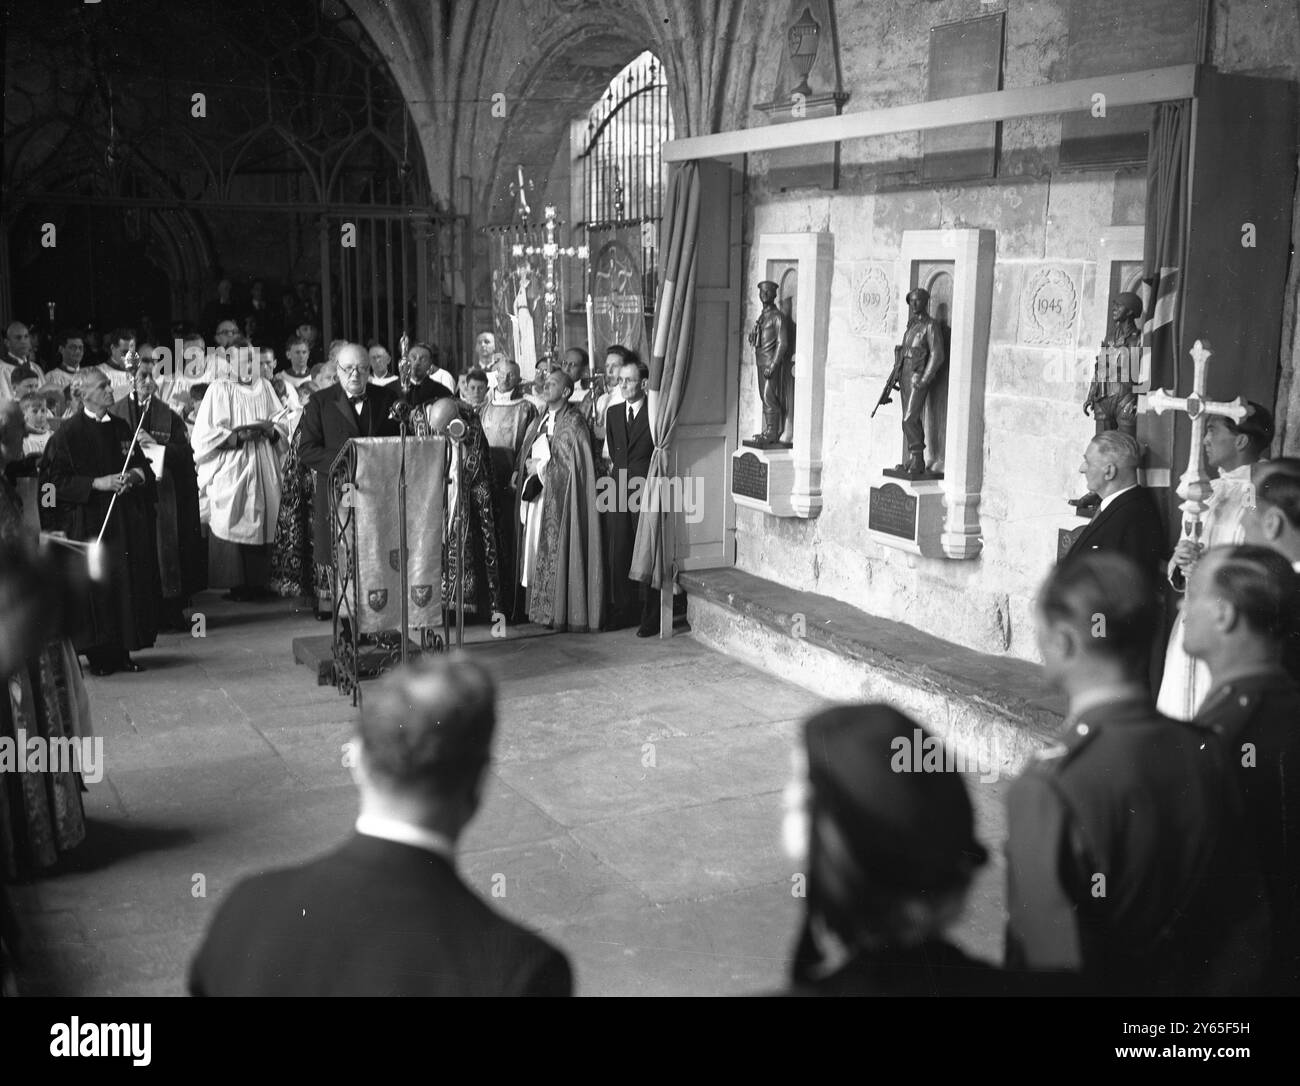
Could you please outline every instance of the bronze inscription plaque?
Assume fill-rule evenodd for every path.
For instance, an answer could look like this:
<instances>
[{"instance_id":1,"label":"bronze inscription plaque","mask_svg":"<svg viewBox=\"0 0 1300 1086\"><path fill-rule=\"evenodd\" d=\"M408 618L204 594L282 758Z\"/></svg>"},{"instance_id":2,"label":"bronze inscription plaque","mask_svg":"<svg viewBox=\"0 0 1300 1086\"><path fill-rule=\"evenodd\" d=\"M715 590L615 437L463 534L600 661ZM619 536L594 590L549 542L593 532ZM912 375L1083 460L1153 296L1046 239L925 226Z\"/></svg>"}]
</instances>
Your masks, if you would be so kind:
<instances>
[{"instance_id":1,"label":"bronze inscription plaque","mask_svg":"<svg viewBox=\"0 0 1300 1086\"><path fill-rule=\"evenodd\" d=\"M768 465L752 453L746 453L733 460L732 494L764 502L768 501Z\"/></svg>"},{"instance_id":2,"label":"bronze inscription plaque","mask_svg":"<svg viewBox=\"0 0 1300 1086\"><path fill-rule=\"evenodd\" d=\"M916 541L917 496L907 494L899 485L888 483L879 488L871 487L869 498L869 529L913 541Z\"/></svg>"}]
</instances>

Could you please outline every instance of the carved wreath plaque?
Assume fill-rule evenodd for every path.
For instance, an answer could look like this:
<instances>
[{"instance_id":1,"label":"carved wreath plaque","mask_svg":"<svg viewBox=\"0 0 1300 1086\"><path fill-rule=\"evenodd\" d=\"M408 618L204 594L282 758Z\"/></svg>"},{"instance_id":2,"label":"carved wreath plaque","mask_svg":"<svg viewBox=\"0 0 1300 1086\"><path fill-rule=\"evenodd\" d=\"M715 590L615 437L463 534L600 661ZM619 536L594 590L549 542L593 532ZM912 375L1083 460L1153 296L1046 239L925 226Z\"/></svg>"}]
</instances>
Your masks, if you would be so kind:
<instances>
[{"instance_id":1,"label":"carved wreath plaque","mask_svg":"<svg viewBox=\"0 0 1300 1086\"><path fill-rule=\"evenodd\" d=\"M1027 344L1048 345L1071 345L1075 338L1075 325L1078 312L1078 295L1074 281L1063 269L1053 267L1039 270L1027 283L1021 295L1020 332L1021 341Z\"/></svg>"}]
</instances>

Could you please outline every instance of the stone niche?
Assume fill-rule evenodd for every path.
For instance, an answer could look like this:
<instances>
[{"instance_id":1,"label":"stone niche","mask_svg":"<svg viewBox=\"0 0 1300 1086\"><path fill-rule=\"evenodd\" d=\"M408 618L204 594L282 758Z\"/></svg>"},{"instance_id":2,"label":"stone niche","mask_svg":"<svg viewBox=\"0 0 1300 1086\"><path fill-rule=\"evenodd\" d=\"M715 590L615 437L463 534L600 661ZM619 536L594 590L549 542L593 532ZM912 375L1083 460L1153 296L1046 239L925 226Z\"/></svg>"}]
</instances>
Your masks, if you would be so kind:
<instances>
[{"instance_id":1,"label":"stone niche","mask_svg":"<svg viewBox=\"0 0 1300 1086\"><path fill-rule=\"evenodd\" d=\"M760 279L779 283L778 302L794 325L793 421L786 424L793 444L790 449L742 447L733 452L731 492L736 503L777 516L809 518L819 515L822 505L821 475L825 372L834 248L831 232L761 234L754 245ZM745 335L759 312L755 284L750 284L745 307ZM753 349L745 342L743 350L744 365L754 366Z\"/></svg>"},{"instance_id":2,"label":"stone niche","mask_svg":"<svg viewBox=\"0 0 1300 1086\"><path fill-rule=\"evenodd\" d=\"M982 548L979 508L983 479L984 404L996 237L993 230L955 229L904 231L894 291L898 301L895 343L901 343L908 323L908 308L901 300L914 287L924 287L931 295L930 313L947 331L947 364L930 389L925 422L927 467L943 478L907 478L883 475L889 464L879 465L870 489L868 531L875 542L925 557L956 560L975 558ZM902 394L894 392L895 411L877 417L874 424L899 427ZM901 430L897 439L902 452Z\"/></svg>"}]
</instances>

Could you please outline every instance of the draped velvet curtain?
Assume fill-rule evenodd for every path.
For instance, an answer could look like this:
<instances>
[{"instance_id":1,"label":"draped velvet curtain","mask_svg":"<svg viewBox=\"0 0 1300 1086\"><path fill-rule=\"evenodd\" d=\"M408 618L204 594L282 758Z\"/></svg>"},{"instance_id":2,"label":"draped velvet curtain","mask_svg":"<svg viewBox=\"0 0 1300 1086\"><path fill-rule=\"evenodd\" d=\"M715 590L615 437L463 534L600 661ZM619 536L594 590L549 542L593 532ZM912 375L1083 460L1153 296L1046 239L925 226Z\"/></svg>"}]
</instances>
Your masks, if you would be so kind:
<instances>
[{"instance_id":1,"label":"draped velvet curtain","mask_svg":"<svg viewBox=\"0 0 1300 1086\"><path fill-rule=\"evenodd\" d=\"M1161 103L1154 107L1148 147L1147 197L1144 245L1144 282L1149 286L1142 335L1142 377L1150 389L1167 388L1186 395L1179 379L1183 372L1182 313L1187 246L1190 130L1192 107L1191 101ZM1179 521L1172 507L1178 501L1172 490L1181 467L1176 466L1176 413L1157 414L1146 412L1139 414L1137 436L1144 448L1145 485L1160 491L1171 526Z\"/></svg>"},{"instance_id":2,"label":"draped velvet curtain","mask_svg":"<svg viewBox=\"0 0 1300 1086\"><path fill-rule=\"evenodd\" d=\"M1149 144L1144 259L1144 280L1150 288L1143 332L1143 353L1151 388L1180 388L1178 380L1184 355L1181 342L1182 274L1186 257L1188 208L1188 183L1191 105L1189 101L1161 103L1154 108Z\"/></svg>"},{"instance_id":3,"label":"draped velvet curtain","mask_svg":"<svg viewBox=\"0 0 1300 1086\"><path fill-rule=\"evenodd\" d=\"M660 290L655 309L655 327L650 367L648 410L655 443L640 511L630 576L659 588L672 583L671 510L660 509L661 483L671 475L671 445L690 370L696 276L696 244L700 188L698 164L690 161L673 170L664 224L659 273Z\"/></svg>"}]
</instances>

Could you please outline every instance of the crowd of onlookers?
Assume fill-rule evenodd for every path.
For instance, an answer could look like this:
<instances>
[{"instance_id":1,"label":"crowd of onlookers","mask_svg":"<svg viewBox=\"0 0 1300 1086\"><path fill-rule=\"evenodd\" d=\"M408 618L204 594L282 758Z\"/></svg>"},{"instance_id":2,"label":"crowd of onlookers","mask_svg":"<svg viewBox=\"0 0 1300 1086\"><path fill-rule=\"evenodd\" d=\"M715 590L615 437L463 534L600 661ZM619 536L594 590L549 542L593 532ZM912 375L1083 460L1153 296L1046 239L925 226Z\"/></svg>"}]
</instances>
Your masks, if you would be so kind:
<instances>
[{"instance_id":1,"label":"crowd of onlookers","mask_svg":"<svg viewBox=\"0 0 1300 1086\"><path fill-rule=\"evenodd\" d=\"M1208 463L1218 472L1203 545L1184 540L1171 557L1148 491L1138 485L1136 441L1108 431L1089 443L1080 471L1101 501L1095 517L1039 588L1034 616L1045 677L1068 701L1064 729L1021 773L1007 797L1006 955L999 964L974 959L948 939L987 851L977 838L967 790L935 734L888 706L845 706L818 713L805 724L802 767L791 784L786 839L806 881L805 912L792 958L791 991L834 994L1224 994L1300 992L1300 460L1263 458L1272 438L1271 413L1254 403L1244 420L1214 420L1205 437ZM512 577L528 566L527 474L546 471L537 448L560 458L569 425L594 472L646 472L630 442L645 424L645 364L624 348L611 346L594 381L585 350L573 348L522 387L518 368L485 332L460 377L442 365L436 344L403 345L320 343L311 289L250 313L234 307L227 283L203 316L215 346L243 352L252 372L214 371L206 335L181 329L182 368L168 368L150 337L123 327L102 336L60 333L42 365L29 327L8 325L0 381L0 443L8 466L40 456L62 418L146 409L155 394L179 417L170 440L191 468L218 395L262 381L277 416L219 430L223 451L271 444L276 488L283 470L286 517L271 519L259 547L289 550L284 525L295 486L310 521L311 491L295 465L309 458L326 397L378 435L401 385L407 406L444 418L460 417L482 441L483 518L514 527L516 556L477 555ZM298 868L249 880L227 895L193 964L190 987L199 994L569 994L574 979L561 950L494 913L456 874L456 841L480 805L496 720L494 684L476 663L442 655L389 678L364 704L353 771L362 802L354 836L336 853ZM37 685L3 706L7 731L42 697L37 676L75 662L45 634L44 644L8 646L6 660ZM657 600L623 577L589 629L640 623L638 634L657 633ZM1184 715L1157 711L1158 661L1183 654L1205 681ZM628 566L630 526L603 513L607 570ZM1168 658L1164 650L1161 571L1184 600ZM22 503L0 490L0 527L16 533ZM22 596L13 577L0 581L0 603ZM284 335L281 352L256 342L270 330ZM298 582L307 595L312 569L300 563ZM27 568L17 556L2 574ZM476 478L463 460L466 490Z\"/></svg>"}]
</instances>

